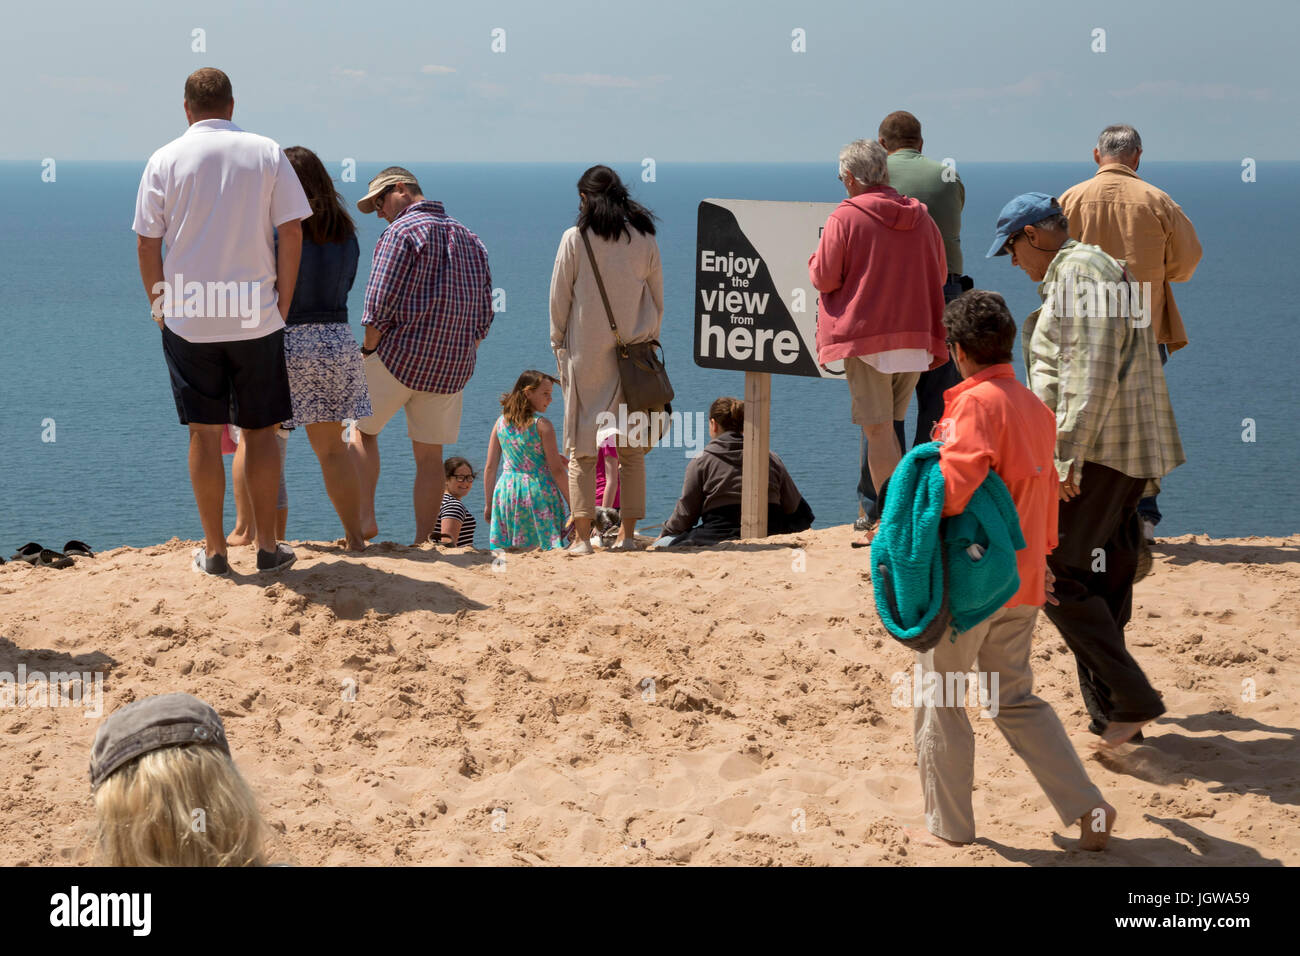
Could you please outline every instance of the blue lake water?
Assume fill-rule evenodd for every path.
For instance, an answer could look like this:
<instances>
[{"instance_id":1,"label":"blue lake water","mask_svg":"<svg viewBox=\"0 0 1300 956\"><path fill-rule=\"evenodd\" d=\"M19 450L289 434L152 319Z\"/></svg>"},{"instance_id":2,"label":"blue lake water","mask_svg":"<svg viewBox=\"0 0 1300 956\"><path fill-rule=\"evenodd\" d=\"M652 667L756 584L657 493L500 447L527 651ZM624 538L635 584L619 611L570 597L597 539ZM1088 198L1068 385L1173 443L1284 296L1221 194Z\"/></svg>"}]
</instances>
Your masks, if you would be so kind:
<instances>
[{"instance_id":1,"label":"blue lake water","mask_svg":"<svg viewBox=\"0 0 1300 956\"><path fill-rule=\"evenodd\" d=\"M74 536L101 548L201 536L186 467L186 430L177 424L157 330L148 317L130 227L140 163L59 163L56 182L42 182L39 162L0 164L0 548L6 556L29 539L56 547ZM1144 164L1141 174L1177 199L1197 227L1206 254L1192 282L1174 287L1192 344L1172 357L1166 371L1188 461L1164 482L1162 534L1279 535L1300 531L1300 429L1294 373L1297 305L1279 278L1296 260L1295 224L1300 220L1300 163L1260 163L1256 183L1243 183L1235 163ZM447 450L482 466L499 396L524 368L554 369L548 342L547 290L557 242L576 212L576 180L586 165L415 164L426 193L483 238L491 258L494 285L506 291L506 310L497 316L466 394L460 442ZM696 368L692 352L696 204L707 197L837 202L842 197L830 162L815 164L740 165L658 164L656 183L642 183L639 163L613 164L659 217L666 300L663 340L680 410L702 412L717 395L743 395L743 373ZM771 440L824 527L855 518L859 433L849 420L848 394L843 382L774 376ZM960 171L968 191L963 235L966 269L979 287L1001 291L1020 321L1038 304L1033 284L1005 258L983 260L999 207L1022 190L1060 191L1093 173L1093 164L966 164ZM341 533L304 434L291 438L287 468L290 539L330 539ZM407 542L412 532L410 447L400 415L381 435L383 469L377 503L382 537ZM687 461L680 449L661 448L647 458L649 524L668 517ZM350 302L353 326L358 332L365 275L382 222L371 216L358 223L363 260ZM357 183L340 183L342 195L355 202L379 165L357 169ZM564 418L558 394L548 416L559 426ZM481 510L481 486L476 485L468 503ZM1254 422L1254 441L1243 441L1246 420Z\"/></svg>"}]
</instances>

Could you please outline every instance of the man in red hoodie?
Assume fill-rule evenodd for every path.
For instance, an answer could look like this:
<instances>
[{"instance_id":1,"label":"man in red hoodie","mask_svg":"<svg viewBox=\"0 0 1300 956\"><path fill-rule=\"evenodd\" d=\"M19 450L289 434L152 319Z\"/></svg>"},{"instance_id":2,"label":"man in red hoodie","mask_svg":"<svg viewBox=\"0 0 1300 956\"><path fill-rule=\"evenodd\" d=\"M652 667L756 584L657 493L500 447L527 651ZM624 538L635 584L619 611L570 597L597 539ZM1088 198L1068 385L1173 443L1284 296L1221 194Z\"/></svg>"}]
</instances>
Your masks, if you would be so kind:
<instances>
[{"instance_id":1,"label":"man in red hoodie","mask_svg":"<svg viewBox=\"0 0 1300 956\"><path fill-rule=\"evenodd\" d=\"M1099 850L1106 846L1116 813L1089 778L1053 707L1034 694L1030 653L1035 622L1053 583L1045 558L1057 545L1058 478L1054 465L1056 417L1037 396L1017 381L1011 361L1018 327L1000 294L972 289L948 305L942 319L962 381L946 391L939 464L944 481L944 517L962 513L991 470L1001 478L1014 501L1026 546L1016 553L1020 588L1001 609L974 627L916 656L919 678L937 688L957 687L956 677L978 667L981 687L992 687L986 710L1016 753L1024 760L1065 824L1080 823L1080 849ZM974 773L974 737L963 698L935 700L934 695L915 701L914 733L929 833L948 844L966 844L975 839L972 793Z\"/></svg>"},{"instance_id":2,"label":"man in red hoodie","mask_svg":"<svg viewBox=\"0 0 1300 956\"><path fill-rule=\"evenodd\" d=\"M830 216L809 265L811 282L820 293L817 332L818 361L824 366L842 358L851 396L853 421L861 427L868 444L868 465L875 487L882 487L903 455L892 422L903 419L920 374L948 362L942 319L947 266L941 233L922 202L902 196L889 185L887 151L875 141L857 140L841 149L838 172L849 196Z\"/></svg>"}]
</instances>

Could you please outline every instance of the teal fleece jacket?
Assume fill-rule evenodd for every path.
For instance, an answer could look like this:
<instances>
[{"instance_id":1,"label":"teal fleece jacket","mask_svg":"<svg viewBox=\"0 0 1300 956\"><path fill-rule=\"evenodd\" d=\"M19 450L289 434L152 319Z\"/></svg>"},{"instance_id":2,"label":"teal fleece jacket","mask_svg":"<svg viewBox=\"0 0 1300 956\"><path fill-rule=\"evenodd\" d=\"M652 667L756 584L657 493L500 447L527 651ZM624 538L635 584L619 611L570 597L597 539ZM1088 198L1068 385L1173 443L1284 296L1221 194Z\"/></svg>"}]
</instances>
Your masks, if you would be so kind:
<instances>
[{"instance_id":1,"label":"teal fleece jacket","mask_svg":"<svg viewBox=\"0 0 1300 956\"><path fill-rule=\"evenodd\" d=\"M879 529L871 544L872 580L877 609L884 626L904 644L937 625L944 614L951 614L952 629L964 633L997 611L1020 588L1015 553L1025 545L1014 503L1003 481L991 470L961 514L941 519L945 496L943 476L939 467L939 442L917 445L902 459L888 482ZM978 558L971 553L975 544L984 552Z\"/></svg>"}]
</instances>

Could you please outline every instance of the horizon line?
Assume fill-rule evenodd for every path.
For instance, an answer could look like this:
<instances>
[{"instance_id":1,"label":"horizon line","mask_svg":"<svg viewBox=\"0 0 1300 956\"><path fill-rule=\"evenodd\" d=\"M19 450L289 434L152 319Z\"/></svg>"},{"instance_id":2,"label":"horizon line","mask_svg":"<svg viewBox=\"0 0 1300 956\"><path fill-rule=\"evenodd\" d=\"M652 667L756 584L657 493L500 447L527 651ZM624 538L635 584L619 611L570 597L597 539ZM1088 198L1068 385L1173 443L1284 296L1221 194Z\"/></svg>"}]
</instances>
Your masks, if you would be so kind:
<instances>
[{"instance_id":1,"label":"horizon line","mask_svg":"<svg viewBox=\"0 0 1300 956\"><path fill-rule=\"evenodd\" d=\"M825 159L733 160L725 159L660 159L652 157L608 160L607 164L640 164L647 158L653 158L656 164L754 166L779 165L821 165L829 162ZM590 159L495 160L463 158L459 159L407 159L403 161L413 164L468 164L502 166L568 165L591 164ZM1201 159L1153 159L1144 157L1143 164L1154 165L1231 164L1240 166L1245 158L1251 158L1257 163L1300 163L1300 158L1236 157ZM40 165L45 159L53 158L60 162L109 163L128 163L147 162L148 154L140 158L27 157L17 158L0 158L0 163L33 164ZM1063 164L1095 164L1091 156L1075 159L981 159L963 160L959 165L1029 164L1040 163ZM339 162L356 157L329 157L317 155L325 162ZM358 160L358 165L365 163L379 163L383 160Z\"/></svg>"}]
</instances>

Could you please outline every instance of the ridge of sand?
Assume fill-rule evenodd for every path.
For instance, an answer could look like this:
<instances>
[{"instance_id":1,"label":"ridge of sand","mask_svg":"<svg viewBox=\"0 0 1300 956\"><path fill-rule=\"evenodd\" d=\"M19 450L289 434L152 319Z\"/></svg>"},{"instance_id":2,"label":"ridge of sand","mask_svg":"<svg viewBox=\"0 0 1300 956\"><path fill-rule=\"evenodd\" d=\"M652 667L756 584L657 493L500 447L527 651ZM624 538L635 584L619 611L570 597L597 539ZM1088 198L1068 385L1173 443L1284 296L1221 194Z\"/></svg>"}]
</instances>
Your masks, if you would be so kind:
<instances>
[{"instance_id":1,"label":"ridge of sand","mask_svg":"<svg viewBox=\"0 0 1300 956\"><path fill-rule=\"evenodd\" d=\"M1128 643L1169 707L1144 744L1104 763L1091 757L1072 656L1052 625L1040 616L1033 653L1038 692L1055 707L1094 780L1121 814L1110 853L1074 852L1075 830L1062 827L1030 775L990 721L971 715L977 738L975 805L980 841L969 849L940 849L909 842L901 827L923 822L907 706L895 706L894 674L911 674L911 654L885 635L872 605L866 552L850 550L851 528L840 527L697 552L647 552L572 559L560 553L491 554L375 545L360 558L321 543L298 543L299 563L273 584L252 573L251 549L232 550L235 579L206 579L187 569L193 541L115 550L66 570L0 566L0 671L103 670L106 712L145 695L184 689L212 703L223 715L236 761L261 800L271 825L271 857L303 864L646 864L1271 865L1300 863L1300 668L1290 642L1300 630L1300 537L1215 540L1189 535L1159 542L1153 574L1137 586ZM10 865L79 862L92 809L86 771L96 721L71 708L0 708L0 853Z\"/></svg>"}]
</instances>

